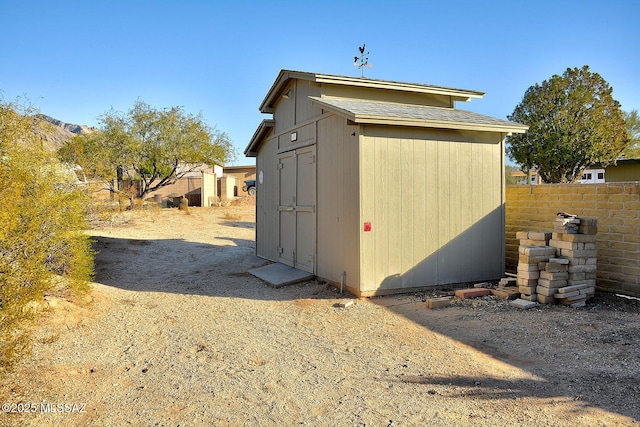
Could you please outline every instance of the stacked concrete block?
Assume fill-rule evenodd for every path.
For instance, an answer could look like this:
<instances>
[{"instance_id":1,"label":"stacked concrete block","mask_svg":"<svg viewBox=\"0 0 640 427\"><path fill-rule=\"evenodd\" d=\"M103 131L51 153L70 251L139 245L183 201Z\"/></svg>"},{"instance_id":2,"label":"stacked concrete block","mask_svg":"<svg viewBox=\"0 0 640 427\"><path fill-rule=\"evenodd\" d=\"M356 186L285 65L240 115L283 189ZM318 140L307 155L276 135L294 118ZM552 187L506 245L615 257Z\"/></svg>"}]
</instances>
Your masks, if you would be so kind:
<instances>
[{"instance_id":1,"label":"stacked concrete block","mask_svg":"<svg viewBox=\"0 0 640 427\"><path fill-rule=\"evenodd\" d=\"M557 302L578 307L584 305L587 299L595 293L597 253L596 242L597 220L590 218L579 218L573 215L560 213L554 223L554 233L534 232L518 232L516 237L520 239L517 284L522 299L539 302L544 304ZM538 244L533 246L526 244L534 242Z\"/></svg>"},{"instance_id":2,"label":"stacked concrete block","mask_svg":"<svg viewBox=\"0 0 640 427\"><path fill-rule=\"evenodd\" d=\"M568 260L554 257L547 262L539 263L540 277L536 290L537 294L537 302L545 304L555 302L554 296L558 291L559 289L567 286L568 272Z\"/></svg>"},{"instance_id":3,"label":"stacked concrete block","mask_svg":"<svg viewBox=\"0 0 640 427\"><path fill-rule=\"evenodd\" d=\"M541 275L538 263L548 262L549 258L555 255L555 249L545 245L535 246L521 245L519 247L519 261L517 269L517 280L518 290L521 294L520 298L529 301L537 301L536 291Z\"/></svg>"},{"instance_id":4,"label":"stacked concrete block","mask_svg":"<svg viewBox=\"0 0 640 427\"><path fill-rule=\"evenodd\" d=\"M563 213L558 213L556 220L554 222L554 232L560 233L573 234L577 234L579 230L580 219L574 215Z\"/></svg>"},{"instance_id":5,"label":"stacked concrete block","mask_svg":"<svg viewBox=\"0 0 640 427\"><path fill-rule=\"evenodd\" d=\"M597 220L592 218L579 218L578 233L566 233L554 232L549 243L550 246L556 248L556 252L557 256L568 259L569 265L568 269L567 286L587 284L595 289L597 269L597 235Z\"/></svg>"},{"instance_id":6,"label":"stacked concrete block","mask_svg":"<svg viewBox=\"0 0 640 427\"><path fill-rule=\"evenodd\" d=\"M518 239L521 246L547 246L553 234L549 232L533 231L520 231L516 233L516 239Z\"/></svg>"},{"instance_id":7,"label":"stacked concrete block","mask_svg":"<svg viewBox=\"0 0 640 427\"><path fill-rule=\"evenodd\" d=\"M574 285L565 287L558 289L558 293L553 296L557 301L565 305L569 305L573 307L582 307L586 305L586 300L595 294L595 287L588 284L582 284L580 285Z\"/></svg>"}]
</instances>

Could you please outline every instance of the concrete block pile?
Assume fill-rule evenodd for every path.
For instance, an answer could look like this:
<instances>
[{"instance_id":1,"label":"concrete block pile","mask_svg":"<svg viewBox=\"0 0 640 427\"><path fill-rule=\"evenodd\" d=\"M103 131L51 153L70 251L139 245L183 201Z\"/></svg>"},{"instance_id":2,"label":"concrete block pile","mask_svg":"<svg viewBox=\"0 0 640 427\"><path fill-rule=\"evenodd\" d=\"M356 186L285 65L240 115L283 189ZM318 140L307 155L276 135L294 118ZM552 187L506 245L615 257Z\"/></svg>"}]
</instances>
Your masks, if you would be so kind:
<instances>
[{"instance_id":1,"label":"concrete block pile","mask_svg":"<svg viewBox=\"0 0 640 427\"><path fill-rule=\"evenodd\" d=\"M556 250L552 247L541 245L531 246L522 244L522 242L529 243L529 232L517 232L521 242L519 249L519 260L517 270L517 279L516 284L521 295L520 298L528 301L537 302L537 289L541 275L539 263L544 263L549 261L550 257L555 256Z\"/></svg>"},{"instance_id":2,"label":"concrete block pile","mask_svg":"<svg viewBox=\"0 0 640 427\"><path fill-rule=\"evenodd\" d=\"M584 306L587 299L595 294L597 253L596 244L597 220L592 218L579 218L573 215L560 213L554 223L554 233L520 231L515 237L520 240L517 276L517 285L522 299L547 304L556 302L577 307Z\"/></svg>"},{"instance_id":3,"label":"concrete block pile","mask_svg":"<svg viewBox=\"0 0 640 427\"><path fill-rule=\"evenodd\" d=\"M568 260L567 279L567 287L559 294L573 294L569 296L554 296L560 303L576 306L584 306L586 300L595 293L597 269L597 220L593 218L578 218L574 217L569 227L559 228L557 219L554 225L554 232L548 246L556 248L557 256Z\"/></svg>"}]
</instances>

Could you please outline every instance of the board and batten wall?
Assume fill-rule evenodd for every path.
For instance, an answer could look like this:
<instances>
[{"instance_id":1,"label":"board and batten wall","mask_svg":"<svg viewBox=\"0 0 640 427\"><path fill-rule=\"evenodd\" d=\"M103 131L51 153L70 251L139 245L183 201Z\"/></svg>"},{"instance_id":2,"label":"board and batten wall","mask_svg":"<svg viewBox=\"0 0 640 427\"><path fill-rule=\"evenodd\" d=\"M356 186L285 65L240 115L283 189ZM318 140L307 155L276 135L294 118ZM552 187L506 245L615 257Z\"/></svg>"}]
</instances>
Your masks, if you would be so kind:
<instances>
[{"instance_id":1,"label":"board and batten wall","mask_svg":"<svg viewBox=\"0 0 640 427\"><path fill-rule=\"evenodd\" d=\"M360 223L360 294L371 295L389 290L407 289L438 285L499 279L504 271L504 234L503 135L499 133L371 126L362 126L359 151ZM363 222L371 222L371 232L363 231Z\"/></svg>"},{"instance_id":2,"label":"board and batten wall","mask_svg":"<svg viewBox=\"0 0 640 427\"><path fill-rule=\"evenodd\" d=\"M357 289L360 280L359 263L359 232L358 161L358 125L348 125L346 119L332 114L325 114L317 123L317 264L317 276L346 286L351 289Z\"/></svg>"},{"instance_id":3,"label":"board and batten wall","mask_svg":"<svg viewBox=\"0 0 640 427\"><path fill-rule=\"evenodd\" d=\"M278 140L277 136L272 135L265 139L260 148L256 161L256 172L258 178L256 182L256 252L257 256L276 262L278 255L277 251L278 239L278 201L279 195L277 162L278 164L277 151Z\"/></svg>"}]
</instances>

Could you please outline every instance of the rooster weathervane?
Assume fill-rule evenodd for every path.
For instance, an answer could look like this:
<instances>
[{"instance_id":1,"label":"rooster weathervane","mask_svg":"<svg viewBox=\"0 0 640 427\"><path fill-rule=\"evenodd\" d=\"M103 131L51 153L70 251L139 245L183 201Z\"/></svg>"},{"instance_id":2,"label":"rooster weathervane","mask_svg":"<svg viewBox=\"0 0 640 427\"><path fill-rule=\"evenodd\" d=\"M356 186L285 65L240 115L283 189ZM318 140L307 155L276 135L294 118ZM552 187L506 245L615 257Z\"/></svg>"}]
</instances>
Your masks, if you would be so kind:
<instances>
[{"instance_id":1,"label":"rooster weathervane","mask_svg":"<svg viewBox=\"0 0 640 427\"><path fill-rule=\"evenodd\" d=\"M361 70L361 77L364 77L364 68L366 67L370 68L373 66L369 62L369 51L365 52L366 43L361 46L363 47L358 47L361 56L355 56L353 65L357 67Z\"/></svg>"}]
</instances>

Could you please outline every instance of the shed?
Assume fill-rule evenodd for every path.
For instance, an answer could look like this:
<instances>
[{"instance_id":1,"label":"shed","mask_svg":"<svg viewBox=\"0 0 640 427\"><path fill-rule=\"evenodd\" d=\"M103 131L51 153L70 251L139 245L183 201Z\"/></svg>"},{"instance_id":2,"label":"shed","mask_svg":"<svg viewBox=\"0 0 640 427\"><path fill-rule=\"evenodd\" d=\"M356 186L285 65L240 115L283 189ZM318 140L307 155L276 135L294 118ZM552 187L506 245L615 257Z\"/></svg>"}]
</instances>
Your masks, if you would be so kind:
<instances>
[{"instance_id":1,"label":"shed","mask_svg":"<svg viewBox=\"0 0 640 427\"><path fill-rule=\"evenodd\" d=\"M245 156L256 157L257 174L256 227L256 255L312 273L321 278L340 285L359 296L410 291L438 285L465 283L497 279L504 274L505 244L504 139L511 132L526 132L527 126L454 108L455 102L481 98L482 92L429 85L282 70L258 109L273 116L261 122L245 150Z\"/></svg>"}]
</instances>

